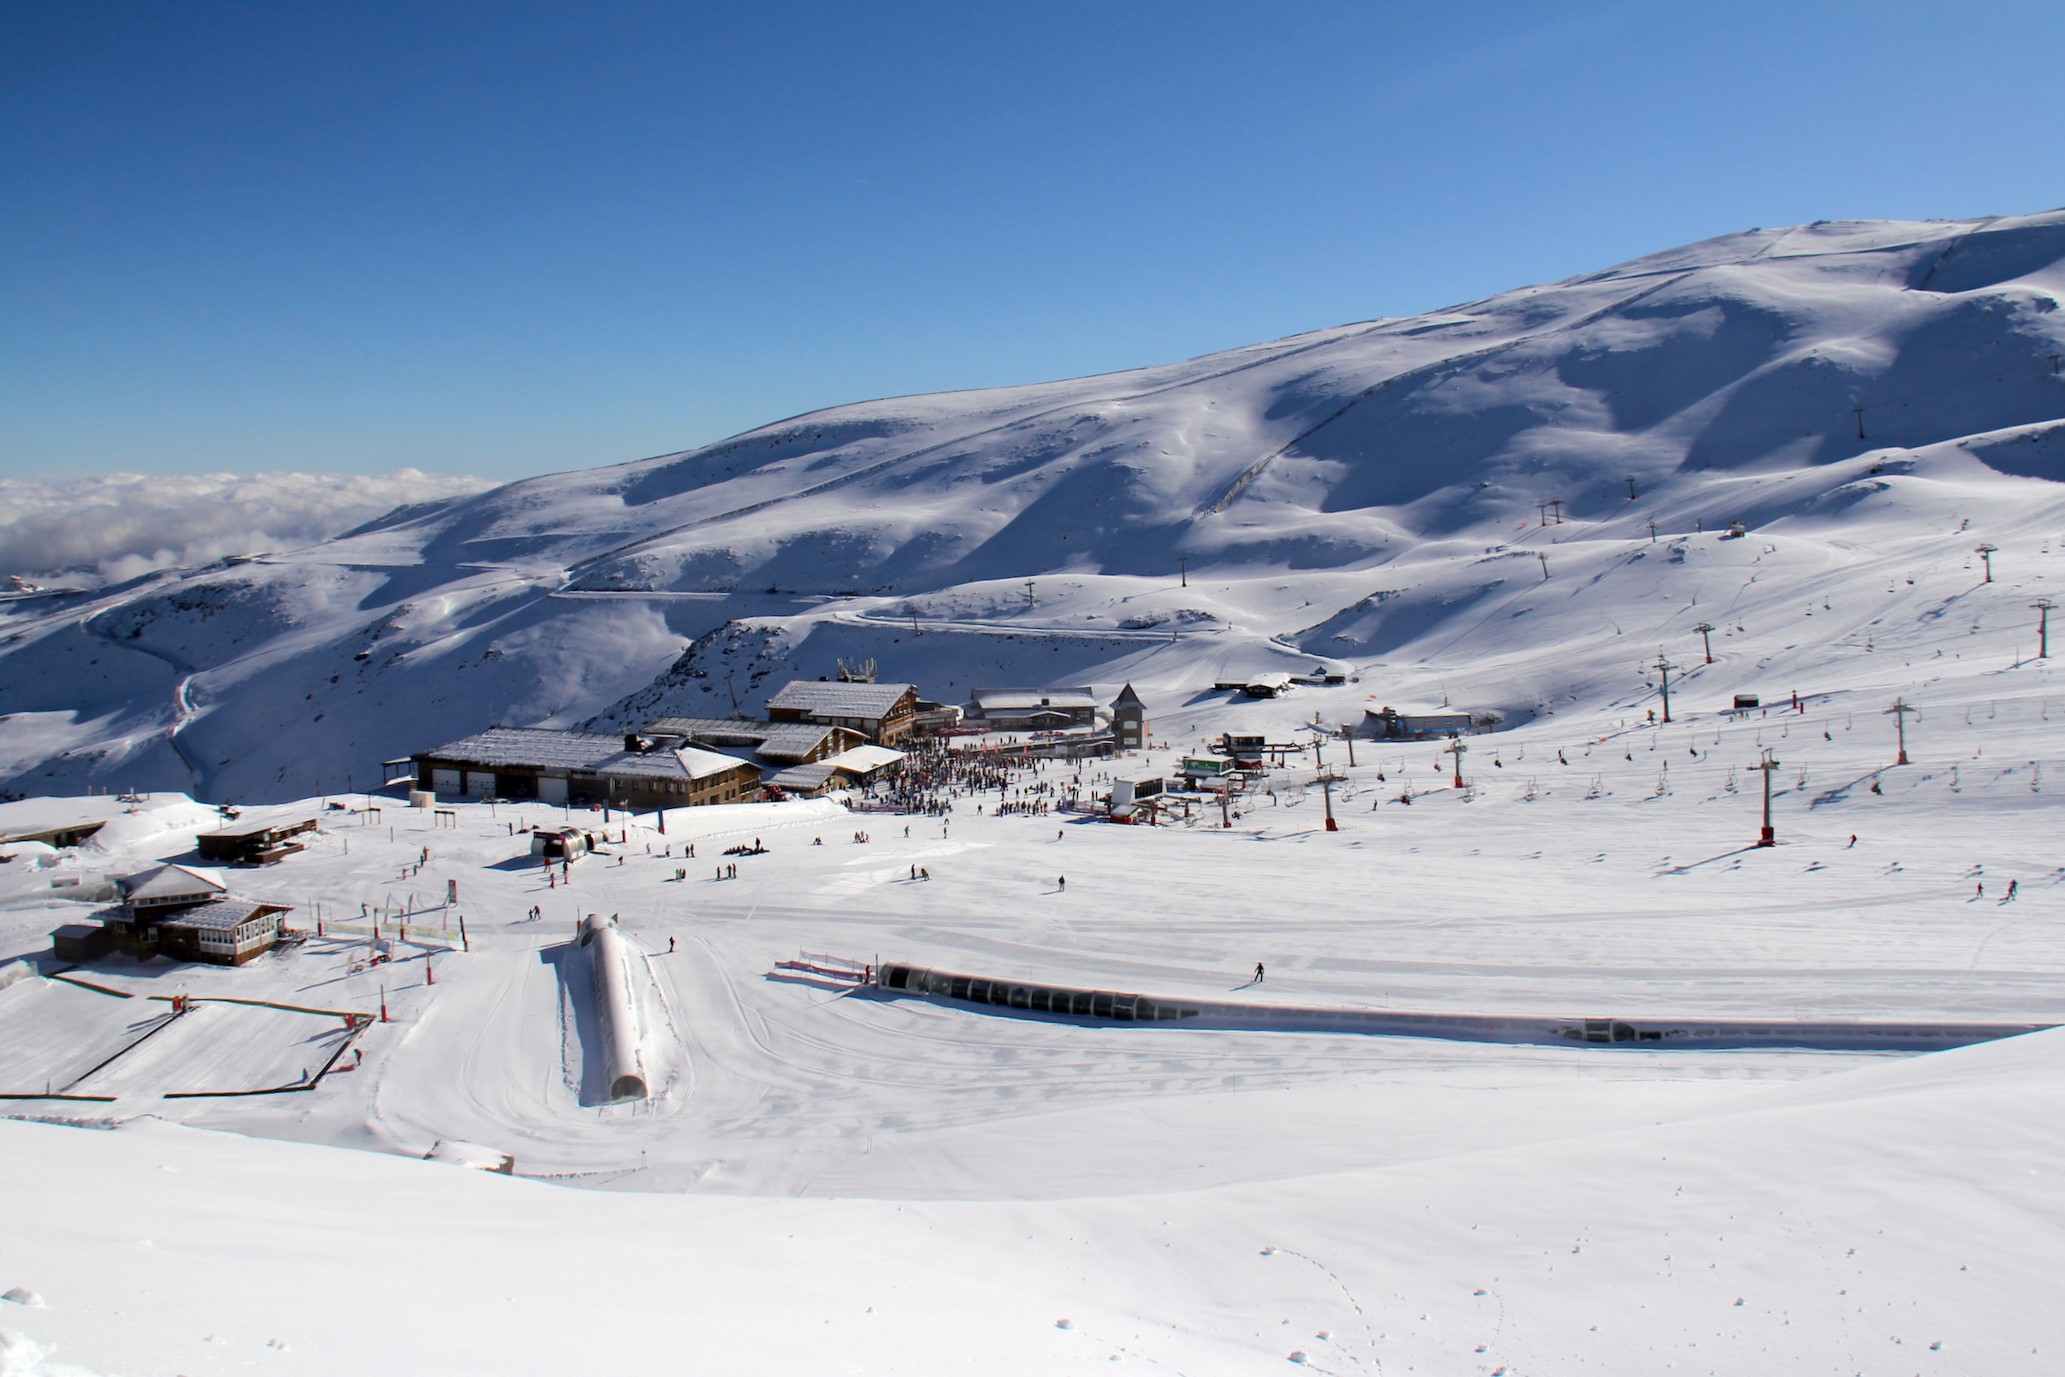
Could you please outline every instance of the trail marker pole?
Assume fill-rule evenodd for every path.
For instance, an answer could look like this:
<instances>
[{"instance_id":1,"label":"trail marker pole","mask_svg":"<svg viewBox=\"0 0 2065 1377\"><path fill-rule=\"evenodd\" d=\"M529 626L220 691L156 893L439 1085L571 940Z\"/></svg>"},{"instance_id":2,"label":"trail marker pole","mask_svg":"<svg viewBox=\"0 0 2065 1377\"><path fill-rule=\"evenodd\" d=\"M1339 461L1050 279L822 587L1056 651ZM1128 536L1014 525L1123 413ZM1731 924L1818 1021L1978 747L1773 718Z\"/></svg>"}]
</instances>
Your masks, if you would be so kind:
<instances>
[{"instance_id":1,"label":"trail marker pole","mask_svg":"<svg viewBox=\"0 0 2065 1377\"><path fill-rule=\"evenodd\" d=\"M1904 744L1904 724L1905 716L1920 711L1904 703L1904 699L1896 698L1895 704L1883 711L1882 715L1895 715L1898 746L1896 765L1906 765L1910 763Z\"/></svg>"},{"instance_id":2,"label":"trail marker pole","mask_svg":"<svg viewBox=\"0 0 2065 1377\"><path fill-rule=\"evenodd\" d=\"M1771 798L1772 776L1780 764L1767 749L1761 762L1748 768L1763 773L1763 819L1759 839L1755 844L1759 847L1775 847L1775 832L1772 820Z\"/></svg>"},{"instance_id":3,"label":"trail marker pole","mask_svg":"<svg viewBox=\"0 0 2065 1377\"><path fill-rule=\"evenodd\" d=\"M1711 633L1715 628L1711 623L1703 621L1694 628L1702 636L1704 652L1705 663L1710 665L1715 662L1711 650L1710 637Z\"/></svg>"},{"instance_id":4,"label":"trail marker pole","mask_svg":"<svg viewBox=\"0 0 2065 1377\"><path fill-rule=\"evenodd\" d=\"M2030 606L2040 612L2039 638L2039 651L2038 658L2047 658L2047 613L2058 605L2047 598L2041 598Z\"/></svg>"}]
</instances>

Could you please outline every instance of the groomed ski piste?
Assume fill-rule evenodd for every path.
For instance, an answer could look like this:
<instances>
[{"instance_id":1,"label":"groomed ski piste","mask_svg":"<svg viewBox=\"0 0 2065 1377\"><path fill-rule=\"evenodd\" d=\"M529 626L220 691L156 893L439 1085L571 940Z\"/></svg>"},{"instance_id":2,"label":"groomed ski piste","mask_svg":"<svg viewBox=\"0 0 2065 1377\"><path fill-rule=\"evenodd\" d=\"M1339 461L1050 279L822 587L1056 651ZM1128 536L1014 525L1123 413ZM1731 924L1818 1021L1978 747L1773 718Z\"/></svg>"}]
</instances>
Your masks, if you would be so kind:
<instances>
[{"instance_id":1,"label":"groomed ski piste","mask_svg":"<svg viewBox=\"0 0 2065 1377\"><path fill-rule=\"evenodd\" d=\"M1411 545L1377 569L1195 561L1186 573L1043 575L1036 608L984 611L977 587L920 637L890 600L736 625L686 662L717 670L724 647L826 647L989 682L1134 684L1149 704L1155 750L1081 767L1083 785L1170 764L1226 729L1300 741L1385 704L1503 712L1457 762L1441 744L1322 740L1237 805L1156 827L996 809L1051 794L961 795L945 819L808 802L601 815L338 791L263 806L322 817L306 851L270 868L221 872L240 895L288 904L310 940L237 969L103 959L58 981L49 965L0 987L0 1093L96 1095L6 1103L0 1373L1100 1372L2051 1374L2065 1345L2049 1273L2065 1246L2060 1055L2065 1024L2065 875L2051 798L2065 783L2065 685L2038 643L2039 601L2065 601L2065 489L2037 474L2056 428L2022 421L1977 439L1765 465L1747 479L1765 505L1740 538L1694 511L1545 517ZM0 958L31 956L106 878L190 854L216 811L164 789L0 804L0 834L91 815L109 822L80 848L0 847ZM842 962L1254 1012L1253 1018L1123 1020L862 985ZM1210 690L1228 671L1326 663L1354 679L1257 702ZM569 820L619 838L548 885L522 829ZM1984 1031L1950 1050L1864 1046L1811 1031L1867 1026ZM1527 1029L1547 1036L1476 1038L1326 1028L1333 1014ZM1063 637L1123 607L1176 616L1162 639ZM97 720L36 710L9 730L85 741ZM598 997L591 918L618 951L621 996ZM1789 1029L1784 1039L1655 1039L1640 1029ZM1010 787L1072 783L1079 767L1051 762ZM224 698L193 745L227 740ZM1776 845L1758 846L1767 777ZM511 1177L452 1165L510 1158ZM177 994L195 1010L151 1032Z\"/></svg>"}]
</instances>

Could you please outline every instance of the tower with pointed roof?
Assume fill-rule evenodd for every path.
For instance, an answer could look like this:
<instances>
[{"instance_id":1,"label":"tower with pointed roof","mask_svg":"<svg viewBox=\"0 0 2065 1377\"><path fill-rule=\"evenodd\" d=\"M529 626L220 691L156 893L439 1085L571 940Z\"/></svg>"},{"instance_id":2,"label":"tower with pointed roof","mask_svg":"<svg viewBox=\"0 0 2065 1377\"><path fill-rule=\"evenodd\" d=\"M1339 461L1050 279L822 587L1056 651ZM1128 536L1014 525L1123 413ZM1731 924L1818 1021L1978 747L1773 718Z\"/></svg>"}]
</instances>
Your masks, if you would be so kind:
<instances>
[{"instance_id":1,"label":"tower with pointed roof","mask_svg":"<svg viewBox=\"0 0 2065 1377\"><path fill-rule=\"evenodd\" d=\"M1122 752L1145 749L1148 730L1145 704L1128 682L1111 704L1113 737L1115 749Z\"/></svg>"}]
</instances>

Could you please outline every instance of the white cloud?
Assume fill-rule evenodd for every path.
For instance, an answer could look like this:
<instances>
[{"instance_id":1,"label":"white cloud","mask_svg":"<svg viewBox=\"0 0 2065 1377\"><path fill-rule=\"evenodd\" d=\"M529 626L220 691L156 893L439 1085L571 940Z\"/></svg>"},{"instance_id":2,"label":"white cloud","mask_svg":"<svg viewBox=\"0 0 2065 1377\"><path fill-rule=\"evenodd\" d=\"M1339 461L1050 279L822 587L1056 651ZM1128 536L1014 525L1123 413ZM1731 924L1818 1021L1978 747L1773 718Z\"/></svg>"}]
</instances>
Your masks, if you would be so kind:
<instances>
[{"instance_id":1,"label":"white cloud","mask_svg":"<svg viewBox=\"0 0 2065 1377\"><path fill-rule=\"evenodd\" d=\"M161 567L208 562L226 555L301 547L333 536L405 504L480 491L493 485L482 479L402 469L386 475L272 473L255 475L99 475L71 480L0 477L0 575L13 573L41 582L63 574L71 582L126 579Z\"/></svg>"}]
</instances>

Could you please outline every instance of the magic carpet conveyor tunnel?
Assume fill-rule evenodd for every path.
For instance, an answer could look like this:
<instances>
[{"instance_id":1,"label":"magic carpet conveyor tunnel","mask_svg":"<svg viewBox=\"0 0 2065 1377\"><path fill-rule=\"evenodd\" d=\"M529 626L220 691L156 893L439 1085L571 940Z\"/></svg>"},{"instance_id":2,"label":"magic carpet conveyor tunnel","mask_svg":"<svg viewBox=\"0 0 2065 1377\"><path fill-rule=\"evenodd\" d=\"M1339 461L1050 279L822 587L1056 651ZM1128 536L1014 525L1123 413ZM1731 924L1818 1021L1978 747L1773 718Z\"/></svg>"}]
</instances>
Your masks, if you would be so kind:
<instances>
[{"instance_id":1,"label":"magic carpet conveyor tunnel","mask_svg":"<svg viewBox=\"0 0 2065 1377\"><path fill-rule=\"evenodd\" d=\"M1135 993L1083 989L954 973L902 964L885 964L876 970L874 984L885 991L999 1007L1029 1014L1135 1023L1171 1023L1222 1031L1329 1032L1527 1045L1600 1045L1649 1049L1726 1049L1756 1047L1909 1052L1940 1050L2045 1030L2053 1024L1909 1021L1788 1020L1646 1017L1618 1018L1432 1013L1370 1009L1308 1007L1165 998Z\"/></svg>"}]
</instances>

